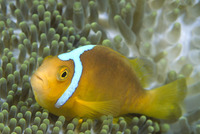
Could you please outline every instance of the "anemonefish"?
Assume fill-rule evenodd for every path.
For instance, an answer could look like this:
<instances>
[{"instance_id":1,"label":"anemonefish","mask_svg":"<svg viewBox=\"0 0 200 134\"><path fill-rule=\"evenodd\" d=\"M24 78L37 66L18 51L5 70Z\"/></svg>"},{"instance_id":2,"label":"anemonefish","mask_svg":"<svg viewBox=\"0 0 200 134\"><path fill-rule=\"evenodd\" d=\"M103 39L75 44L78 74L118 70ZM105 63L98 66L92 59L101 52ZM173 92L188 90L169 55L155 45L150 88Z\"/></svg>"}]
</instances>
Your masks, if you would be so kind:
<instances>
[{"instance_id":1,"label":"anemonefish","mask_svg":"<svg viewBox=\"0 0 200 134\"><path fill-rule=\"evenodd\" d=\"M45 58L42 64L31 77L31 83L35 98L39 105L45 108L55 115L63 115L69 120L75 117L80 117L97 118L103 115L111 115L115 117L123 114L132 113L143 114L147 116L162 119L176 119L180 117L182 112L181 111L180 103L184 98L186 94L186 83L184 78L181 78L166 85L150 90L145 90L144 87L146 81L145 79L146 75L142 71L142 66L140 69L139 65L138 58L133 59L129 59L110 48L100 45L87 45L75 49L67 53L60 54L56 56L49 56Z\"/></svg>"}]
</instances>

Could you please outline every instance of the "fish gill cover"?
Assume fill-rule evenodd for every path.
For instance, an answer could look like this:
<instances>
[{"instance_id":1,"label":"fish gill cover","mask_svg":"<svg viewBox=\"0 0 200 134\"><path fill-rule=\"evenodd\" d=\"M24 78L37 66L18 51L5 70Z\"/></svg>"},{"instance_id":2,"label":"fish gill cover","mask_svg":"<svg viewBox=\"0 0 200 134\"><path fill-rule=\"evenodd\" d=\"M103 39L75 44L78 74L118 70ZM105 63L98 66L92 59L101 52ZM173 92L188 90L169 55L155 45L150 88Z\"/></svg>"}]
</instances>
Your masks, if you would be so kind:
<instances>
[{"instance_id":1,"label":"fish gill cover","mask_svg":"<svg viewBox=\"0 0 200 134\"><path fill-rule=\"evenodd\" d=\"M22 134L63 133L69 134L78 133L86 134L95 133L105 134L109 133L113 134L162 133L179 133L186 134L193 133L197 134L200 133L200 98L200 65L199 67L200 59L200 0L151 0L147 1L143 0L78 0L13 0L0 0L0 66L0 133L5 134L13 133ZM70 121L66 121L63 115L58 117L51 114L37 104L34 98L29 79L32 74L46 56L59 54L87 44L101 44L110 47L128 57L140 56L149 59L153 64L152 68L156 72L152 74L153 79L151 87L154 87L168 83L183 75L187 78L188 85L188 95L184 102L185 108L184 114L176 123L167 123L163 121L150 118L143 115L135 115L120 117L115 119L111 116L102 116L100 120L86 119L80 121L77 117Z\"/></svg>"}]
</instances>

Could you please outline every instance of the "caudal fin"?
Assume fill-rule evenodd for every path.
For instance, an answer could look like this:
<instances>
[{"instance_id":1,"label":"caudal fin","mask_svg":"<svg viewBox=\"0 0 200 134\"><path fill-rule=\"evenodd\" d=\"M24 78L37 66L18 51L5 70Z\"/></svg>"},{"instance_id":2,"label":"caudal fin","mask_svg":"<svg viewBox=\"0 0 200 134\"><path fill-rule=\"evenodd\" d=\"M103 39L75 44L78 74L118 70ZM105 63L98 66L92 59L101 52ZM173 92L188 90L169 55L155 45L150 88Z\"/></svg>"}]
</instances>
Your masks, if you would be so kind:
<instances>
[{"instance_id":1,"label":"caudal fin","mask_svg":"<svg viewBox=\"0 0 200 134\"><path fill-rule=\"evenodd\" d=\"M157 118L161 119L174 120L178 119L182 114L180 103L182 102L186 95L186 92L187 88L185 78L180 78L175 81L161 87L148 91L147 90L148 94L147 96L149 99L150 100L146 106L144 114L148 115L148 116Z\"/></svg>"}]
</instances>

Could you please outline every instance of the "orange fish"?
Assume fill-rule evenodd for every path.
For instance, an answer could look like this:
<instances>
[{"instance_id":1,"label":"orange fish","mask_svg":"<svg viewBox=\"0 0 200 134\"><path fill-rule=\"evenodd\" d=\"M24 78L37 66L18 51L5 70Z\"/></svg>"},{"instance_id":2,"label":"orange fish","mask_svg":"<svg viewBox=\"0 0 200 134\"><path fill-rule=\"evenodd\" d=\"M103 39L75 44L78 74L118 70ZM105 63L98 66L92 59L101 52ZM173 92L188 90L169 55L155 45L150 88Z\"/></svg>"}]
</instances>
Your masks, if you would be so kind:
<instances>
[{"instance_id":1,"label":"orange fish","mask_svg":"<svg viewBox=\"0 0 200 134\"><path fill-rule=\"evenodd\" d=\"M129 113L135 113L147 115L147 116L162 119L176 119L181 116L181 109L179 104L184 98L186 94L186 88L185 79L181 78L173 82L158 88L151 90L146 90L143 88L147 81L147 77L143 72L143 67L140 67L139 59L129 59L115 51L107 47L99 45L87 45L75 49L70 52L61 54L56 56L49 56L45 58L41 66L36 71L31 78L31 83L36 101L43 107L47 109L52 113L56 115L64 115L69 120L75 117L80 117L97 118L103 115L111 115L115 117L121 115Z\"/></svg>"}]
</instances>

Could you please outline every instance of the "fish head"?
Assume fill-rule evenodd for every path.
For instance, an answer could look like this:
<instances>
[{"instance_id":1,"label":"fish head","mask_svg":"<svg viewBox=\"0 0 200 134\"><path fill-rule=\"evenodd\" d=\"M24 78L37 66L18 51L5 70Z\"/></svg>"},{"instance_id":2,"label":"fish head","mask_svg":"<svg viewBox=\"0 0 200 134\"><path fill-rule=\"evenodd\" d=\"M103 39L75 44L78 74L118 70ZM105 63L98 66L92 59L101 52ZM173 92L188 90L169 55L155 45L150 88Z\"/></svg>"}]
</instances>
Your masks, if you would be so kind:
<instances>
[{"instance_id":1,"label":"fish head","mask_svg":"<svg viewBox=\"0 0 200 134\"><path fill-rule=\"evenodd\" d=\"M48 105L53 107L56 102L62 94L63 94L70 84L74 73L74 64L72 60L64 61L60 60L57 56L49 56L44 59L42 64L41 65L34 73L31 78L31 83L32 87L35 97L36 101L42 106L46 108L47 106Z\"/></svg>"}]
</instances>

